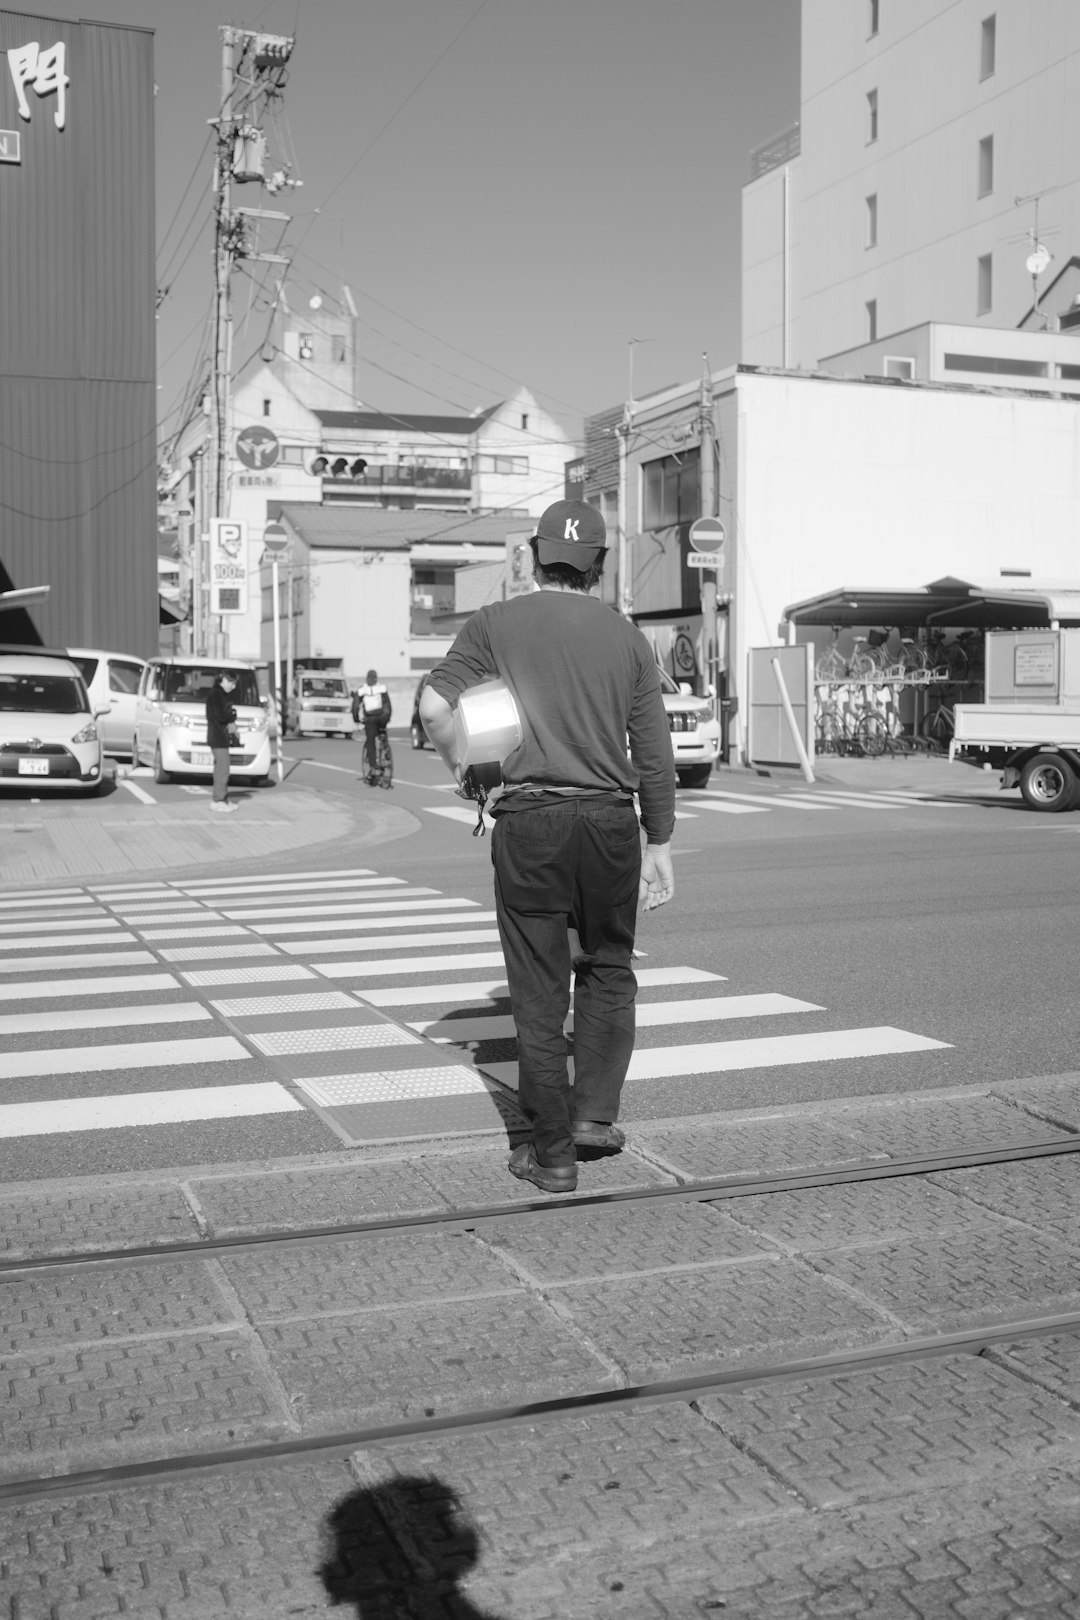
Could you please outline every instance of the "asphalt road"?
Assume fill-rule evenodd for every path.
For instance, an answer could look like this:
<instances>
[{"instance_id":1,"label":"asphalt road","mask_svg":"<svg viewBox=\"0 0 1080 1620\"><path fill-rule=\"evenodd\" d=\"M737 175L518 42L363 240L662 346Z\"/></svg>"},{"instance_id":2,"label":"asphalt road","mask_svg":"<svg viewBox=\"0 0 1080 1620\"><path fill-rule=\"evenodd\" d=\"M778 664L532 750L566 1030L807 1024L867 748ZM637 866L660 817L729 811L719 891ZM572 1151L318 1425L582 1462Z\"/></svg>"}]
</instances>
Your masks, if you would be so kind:
<instances>
[{"instance_id":1,"label":"asphalt road","mask_svg":"<svg viewBox=\"0 0 1080 1620\"><path fill-rule=\"evenodd\" d=\"M704 1114L843 1096L893 1093L1062 1073L1076 1068L1078 994L1075 939L1080 870L1080 814L1037 816L993 786L964 799L853 793L724 772L706 793L682 792L676 835L677 899L641 920L638 941L644 970L688 969L723 978L642 989L638 1053L656 1072L626 1083L625 1120ZM274 858L275 874L337 872L354 867L491 909L490 840L470 836L471 809L455 797L438 759L395 737L398 777L390 795L366 787L359 778L360 744L334 740L289 740L287 787L295 785L390 803L404 812L401 835L359 852L345 840L309 846ZM162 1126L145 1163L220 1161L339 1149L342 1144L310 1115ZM0 1164L16 1179L69 1173L66 1136L27 1136L4 1146ZM89 1131L82 1168L132 1168L133 1133ZM90 1095L95 1083L41 1076L3 1085L5 1102ZM216 1086L221 1077L196 1062L131 1079L131 1087ZM78 1030L56 1037L49 1025L50 1008L73 1005L58 980L58 1001L40 997L41 1027L18 1037L20 1051L86 1040ZM157 785L140 774L130 779L148 813L190 795L191 784ZM781 1007L752 1002L737 1020L711 1015L720 997L789 997ZM468 1045L479 1064L513 1060L513 1042L493 1040ZM272 1080L275 1072L255 1053L228 1072L236 1082ZM396 1015L404 1019L426 1016L423 971L416 978L416 1008ZM220 866L186 870L184 880L221 879ZM261 875L260 863L239 861L229 876ZM92 1039L145 1041L138 1028ZM80 806L87 816L101 815L105 799ZM126 1005L107 994L93 1000L97 1008ZM702 1072L685 1073L689 1045ZM455 940L450 956L469 947Z\"/></svg>"}]
</instances>

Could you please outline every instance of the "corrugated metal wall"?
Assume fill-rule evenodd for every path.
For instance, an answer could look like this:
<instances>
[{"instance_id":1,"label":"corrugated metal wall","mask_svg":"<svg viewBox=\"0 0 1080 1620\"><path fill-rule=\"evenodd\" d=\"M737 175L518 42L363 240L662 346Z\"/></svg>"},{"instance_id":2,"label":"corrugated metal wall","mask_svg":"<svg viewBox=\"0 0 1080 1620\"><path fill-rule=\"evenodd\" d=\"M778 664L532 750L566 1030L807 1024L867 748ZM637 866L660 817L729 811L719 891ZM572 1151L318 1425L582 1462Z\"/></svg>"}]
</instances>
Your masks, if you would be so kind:
<instances>
[{"instance_id":1,"label":"corrugated metal wall","mask_svg":"<svg viewBox=\"0 0 1080 1620\"><path fill-rule=\"evenodd\" d=\"M0 10L0 53L37 41L42 48L66 44L66 128L56 129L57 95L26 90L31 119L22 120L5 55L0 54L0 126L21 134L21 163L0 165L0 564L16 588L49 583L50 600L28 610L45 644L103 646L145 655L157 649L154 256L153 36L148 30L58 20ZM0 639L14 628L0 616Z\"/></svg>"}]
</instances>

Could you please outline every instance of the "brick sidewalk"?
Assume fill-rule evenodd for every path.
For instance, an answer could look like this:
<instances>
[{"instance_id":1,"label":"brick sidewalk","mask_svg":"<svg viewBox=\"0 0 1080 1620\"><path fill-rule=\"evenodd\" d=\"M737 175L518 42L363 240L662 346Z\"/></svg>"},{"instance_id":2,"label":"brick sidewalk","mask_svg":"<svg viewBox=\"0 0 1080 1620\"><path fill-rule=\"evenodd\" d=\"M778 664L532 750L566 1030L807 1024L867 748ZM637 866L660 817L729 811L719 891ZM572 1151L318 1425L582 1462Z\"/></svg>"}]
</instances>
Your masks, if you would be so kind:
<instances>
[{"instance_id":1,"label":"brick sidewalk","mask_svg":"<svg viewBox=\"0 0 1080 1620\"><path fill-rule=\"evenodd\" d=\"M348 1602L365 1618L436 1614L527 1620L735 1614L747 1620L818 1616L1072 1616L1080 1594L1079 1338L1061 1334L959 1354L762 1383L698 1398L415 1437L327 1456L0 1505L0 1613L20 1619L308 1615ZM1080 1187L1073 1158L1063 1158L702 1203L635 1204L517 1216L467 1232L434 1229L6 1278L0 1324L0 1476L8 1481L196 1451L622 1388L723 1366L737 1367L1079 1309ZM32 1184L0 1193L0 1229L6 1257L235 1234L528 1198L534 1191L506 1177L504 1146L429 1144L296 1161ZM1080 1131L1080 1074L1013 1084L631 1125L627 1153L589 1165L578 1193L1035 1141Z\"/></svg>"}]
</instances>

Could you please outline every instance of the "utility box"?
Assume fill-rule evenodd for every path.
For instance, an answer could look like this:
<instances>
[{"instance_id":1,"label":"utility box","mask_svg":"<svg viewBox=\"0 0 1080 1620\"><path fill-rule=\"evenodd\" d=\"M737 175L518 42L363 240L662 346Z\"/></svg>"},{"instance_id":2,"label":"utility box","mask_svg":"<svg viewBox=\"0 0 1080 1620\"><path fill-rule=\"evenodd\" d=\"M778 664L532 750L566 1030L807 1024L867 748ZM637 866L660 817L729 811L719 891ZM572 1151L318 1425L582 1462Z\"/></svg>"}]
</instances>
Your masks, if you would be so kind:
<instances>
[{"instance_id":1,"label":"utility box","mask_svg":"<svg viewBox=\"0 0 1080 1620\"><path fill-rule=\"evenodd\" d=\"M1061 629L1031 629L988 632L986 636L985 681L986 705L1027 707L1040 704L1071 707L1080 705L1080 627Z\"/></svg>"}]
</instances>

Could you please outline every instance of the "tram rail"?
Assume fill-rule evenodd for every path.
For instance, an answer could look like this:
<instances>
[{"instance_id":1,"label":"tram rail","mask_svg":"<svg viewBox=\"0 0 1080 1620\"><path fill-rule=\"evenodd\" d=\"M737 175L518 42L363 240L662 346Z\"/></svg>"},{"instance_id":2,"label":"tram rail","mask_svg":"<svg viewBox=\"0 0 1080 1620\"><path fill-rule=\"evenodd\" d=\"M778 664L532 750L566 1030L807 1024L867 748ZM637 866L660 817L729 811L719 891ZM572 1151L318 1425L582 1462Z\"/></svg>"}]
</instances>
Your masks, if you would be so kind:
<instances>
[{"instance_id":1,"label":"tram rail","mask_svg":"<svg viewBox=\"0 0 1080 1620\"><path fill-rule=\"evenodd\" d=\"M204 1450L77 1471L14 1479L0 1483L0 1503L16 1503L267 1464L346 1455L363 1447L460 1431L471 1431L675 1401L691 1403L708 1395L790 1378L815 1378L951 1354L978 1354L995 1344L1080 1332L1080 1310L999 1321L977 1327L770 1362L716 1366L694 1375L610 1389L589 1389L530 1403L497 1406L239 1446ZM0 1262L0 1278L48 1270L124 1265L187 1256L203 1256L435 1229L442 1231L466 1230L512 1218L661 1202L720 1202L735 1198L939 1173L1080 1152L1079 1134L1040 1142L890 1160L849 1163L795 1174L716 1178L668 1187L629 1188L596 1194L435 1211L286 1231L279 1230L102 1251L73 1251Z\"/></svg>"}]
</instances>

